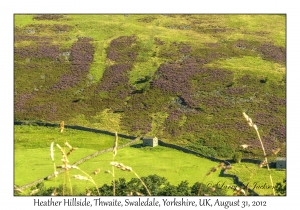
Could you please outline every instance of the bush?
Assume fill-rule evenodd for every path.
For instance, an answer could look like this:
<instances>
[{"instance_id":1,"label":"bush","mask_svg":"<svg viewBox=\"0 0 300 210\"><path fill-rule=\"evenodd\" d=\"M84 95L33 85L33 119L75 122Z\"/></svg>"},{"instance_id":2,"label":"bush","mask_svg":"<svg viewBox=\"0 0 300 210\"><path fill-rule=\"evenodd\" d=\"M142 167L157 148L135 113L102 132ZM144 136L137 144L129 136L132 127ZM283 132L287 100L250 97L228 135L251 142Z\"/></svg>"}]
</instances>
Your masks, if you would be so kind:
<instances>
[{"instance_id":1,"label":"bush","mask_svg":"<svg viewBox=\"0 0 300 210\"><path fill-rule=\"evenodd\" d=\"M242 153L240 152L235 152L232 157L233 161L237 163L240 163L242 158Z\"/></svg>"},{"instance_id":2,"label":"bush","mask_svg":"<svg viewBox=\"0 0 300 210\"><path fill-rule=\"evenodd\" d=\"M180 182L177 186L169 183L165 177L161 177L157 175L150 175L146 177L140 177L149 189L152 196L197 196L200 185L198 181L190 187L188 182L184 181ZM147 195L145 188L141 182L137 178L133 178L129 181L127 181L123 178L119 178L115 183L116 187L116 196L123 196L134 195L132 196L141 195ZM33 195L36 196L51 196L55 191L55 195L59 196L63 196L63 186L61 185L57 188L53 187L45 188L43 181L30 189L33 190L38 189L38 192ZM222 196L226 195L226 190L217 186L208 186L203 184L202 188L201 195L207 194L217 196ZM103 184L99 189L101 196L113 196L113 185ZM73 195L78 196L86 196L86 192L79 192L75 186L75 190L73 187ZM93 195L97 195L96 189L86 189Z\"/></svg>"},{"instance_id":3,"label":"bush","mask_svg":"<svg viewBox=\"0 0 300 210\"><path fill-rule=\"evenodd\" d=\"M285 180L284 178L283 183L279 182L277 182L275 186L275 190L277 194L278 195L282 196L286 196L286 178Z\"/></svg>"}]
</instances>

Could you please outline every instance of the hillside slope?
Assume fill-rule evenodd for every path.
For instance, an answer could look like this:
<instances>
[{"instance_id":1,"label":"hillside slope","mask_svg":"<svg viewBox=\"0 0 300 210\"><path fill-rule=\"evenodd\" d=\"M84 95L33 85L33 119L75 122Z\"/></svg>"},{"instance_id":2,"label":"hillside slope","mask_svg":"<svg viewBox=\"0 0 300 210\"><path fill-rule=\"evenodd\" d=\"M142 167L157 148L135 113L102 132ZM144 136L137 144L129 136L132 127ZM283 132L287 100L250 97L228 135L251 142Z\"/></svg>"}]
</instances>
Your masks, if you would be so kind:
<instances>
[{"instance_id":1,"label":"hillside slope","mask_svg":"<svg viewBox=\"0 0 300 210\"><path fill-rule=\"evenodd\" d=\"M63 120L68 124L81 125L140 136L153 135L170 142L183 145L212 156L229 157L236 151L240 151L240 144L252 145L250 149L244 152L246 156L255 157L263 156L255 132L249 128L241 112L246 112L258 126L267 151L278 148L282 148L278 155L285 156L286 127L286 15L280 15L60 15L51 15L15 15L14 38L14 120L29 120L59 122Z\"/></svg>"}]
</instances>

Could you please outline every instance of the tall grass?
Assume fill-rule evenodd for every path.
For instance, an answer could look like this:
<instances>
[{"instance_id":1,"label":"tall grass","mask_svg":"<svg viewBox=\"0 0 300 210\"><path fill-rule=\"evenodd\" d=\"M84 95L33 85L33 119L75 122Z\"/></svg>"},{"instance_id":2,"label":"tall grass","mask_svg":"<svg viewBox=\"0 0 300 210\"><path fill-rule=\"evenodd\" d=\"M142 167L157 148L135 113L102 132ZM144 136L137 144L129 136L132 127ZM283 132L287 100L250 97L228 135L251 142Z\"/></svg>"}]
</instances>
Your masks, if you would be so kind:
<instances>
[{"instance_id":1,"label":"tall grass","mask_svg":"<svg viewBox=\"0 0 300 210\"><path fill-rule=\"evenodd\" d=\"M116 131L115 135L115 139L113 149L113 156L112 161L114 162L115 157L117 154L118 137L117 132ZM116 194L116 190L115 192L116 187L115 182L115 176L114 167L112 164L112 168L113 184L113 193L115 197Z\"/></svg>"},{"instance_id":2,"label":"tall grass","mask_svg":"<svg viewBox=\"0 0 300 210\"><path fill-rule=\"evenodd\" d=\"M263 165L266 165L269 172L269 176L272 189L272 192L274 196L275 194L275 190L272 177L270 167L269 169L269 164L266 152L261 138L259 133L257 125L253 123L251 118L244 112L243 111L243 115L247 122L250 127L254 128L254 130L255 130L259 141L263 152L264 158Z\"/></svg>"},{"instance_id":3,"label":"tall grass","mask_svg":"<svg viewBox=\"0 0 300 210\"><path fill-rule=\"evenodd\" d=\"M50 148L50 157L53 162L54 166L54 174L55 180L59 173L56 170L56 168L62 168L64 176L63 182L62 195L73 195L73 190L71 178L69 171L73 169L77 170L81 172L81 174L72 175L74 179L84 181L88 181L92 183L95 187L99 196L101 195L98 187L96 183L92 177L82 169L75 165L69 165L69 161L68 156L78 149L71 146L66 140L65 145L69 150L67 153L66 148L62 148L59 144L55 144L60 151L62 156L61 162L62 160L62 165L56 166L54 160L54 142L51 143ZM116 190L115 171L115 167L123 171L129 171L133 173L141 182L150 196L152 196L147 186L140 177L132 168L121 163L115 162L115 158L117 154L118 140L118 135L115 131L115 139L113 147L113 151L112 160L110 163L112 169L113 195L116 196ZM62 133L64 129L64 123L60 123L60 132ZM92 174L96 175L102 170L98 168ZM88 189L86 189L86 194L91 196L91 191ZM39 191L34 190L30 193L33 195ZM52 194L56 196L56 189ZM105 171L106 173L110 173L110 171ZM67 183L70 185L67 187ZM69 192L66 190L69 189Z\"/></svg>"},{"instance_id":4,"label":"tall grass","mask_svg":"<svg viewBox=\"0 0 300 210\"><path fill-rule=\"evenodd\" d=\"M78 149L73 147L67 142L65 142L65 147L66 145L69 149L69 151L67 153L64 147L63 149L59 144L56 144L56 145L59 149L60 150L62 155L62 159L61 160L63 164L55 167L63 169L64 177L63 188L62 195L65 195L67 192L67 195L73 195L73 189L70 175L69 170L74 169L78 170L86 176L82 176L81 174L77 175L73 175L73 178L78 180L89 181L94 185L98 193L99 196L100 194L100 193L97 185L91 176L87 173L79 168L79 167L75 165L71 165L67 164L69 163L68 156L74 151ZM53 144L52 142L51 147L50 156L53 161L54 161L53 148ZM66 190L66 182L68 182L70 191L68 193ZM57 173L55 168L55 173L54 171L55 176L56 178Z\"/></svg>"},{"instance_id":5,"label":"tall grass","mask_svg":"<svg viewBox=\"0 0 300 210\"><path fill-rule=\"evenodd\" d=\"M98 191L98 195L100 195L99 189L97 186L98 181L96 182L92 176L85 172L88 169L83 170L77 166L73 165L69 165L69 156L75 152L76 148L72 147L66 140L64 144L65 147L61 147L58 143L56 146L61 153L62 157L62 165L56 166L54 160L54 147L55 145L53 141L50 146L50 159L52 160L54 169L54 175L59 175L55 168L59 168L63 169L64 174L63 185L63 195L74 194L73 186L75 182L70 178L74 177L73 178L80 181L84 181L92 183ZM133 175L139 179L147 191L148 195L151 195L151 193L143 181L138 174L129 166L116 161L117 156L123 161L131 162L136 167L140 167L144 160L138 162L140 163L135 163L136 158L131 158L129 159L125 157L131 156L132 157L137 155L132 154L133 150L131 149L127 155L121 151L120 156L117 149L118 145L118 135L116 131L115 136L115 140L113 144L113 154L111 164L113 172L117 167L120 171L124 171L132 172ZM223 170L229 168L228 166L224 166L224 164L220 164L219 166L215 166L210 169L208 173L205 174L199 189L199 195L201 195L202 190L202 186L209 176L210 176L219 169ZM95 162L98 166L102 164L106 161L110 161L105 157L108 155L103 155L93 161L93 167L95 167ZM159 154L162 154L162 148L153 148L133 149L139 151L159 152ZM243 193L243 189L239 188L234 189L236 195ZM73 175L74 173L70 176L70 170L78 170L80 173ZM92 174L96 175L101 171L99 167ZM198 172L203 172L203 169L207 168L210 166L200 167ZM168 157L174 164L175 159L170 157L170 152ZM91 195L91 190L87 189L85 193ZM176 171L172 170L171 173L176 174L180 176ZM116 195L116 188L114 185L114 195ZM115 179L116 175L114 171L113 179ZM159 156L166 161L169 160L163 158L163 156ZM33 196L37 191L32 191ZM58 194L54 190L53 195ZM123 176L120 173L116 176ZM251 122L253 121L248 119L247 121ZM259 135L260 143L262 141ZM150 170L156 170L154 166L154 168ZM188 173L187 169L184 173ZM102 162L98 160L103 159ZM219 176L217 179L221 180ZM178 167L180 164L178 161ZM138 154L141 155L141 153Z\"/></svg>"},{"instance_id":6,"label":"tall grass","mask_svg":"<svg viewBox=\"0 0 300 210\"><path fill-rule=\"evenodd\" d=\"M129 166L125 166L124 164L120 163L114 161L117 154L118 139L118 135L116 131L115 133L115 140L113 148L113 161L111 162L110 163L112 167L113 185L113 194L115 197L116 193L115 176L114 167L118 168L123 171L129 171L133 173L141 182L147 191L150 196L151 196L151 194L147 186L146 185L136 172Z\"/></svg>"}]
</instances>

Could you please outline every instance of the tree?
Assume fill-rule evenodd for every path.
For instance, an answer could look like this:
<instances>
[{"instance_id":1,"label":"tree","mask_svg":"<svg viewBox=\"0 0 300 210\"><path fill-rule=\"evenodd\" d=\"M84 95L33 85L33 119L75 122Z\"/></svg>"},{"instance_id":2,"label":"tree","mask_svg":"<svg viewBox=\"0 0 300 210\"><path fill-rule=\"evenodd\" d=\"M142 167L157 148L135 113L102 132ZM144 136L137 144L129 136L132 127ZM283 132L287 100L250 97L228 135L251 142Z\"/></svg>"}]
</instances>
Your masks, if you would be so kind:
<instances>
[{"instance_id":1,"label":"tree","mask_svg":"<svg viewBox=\"0 0 300 210\"><path fill-rule=\"evenodd\" d=\"M232 157L233 161L237 163L240 163L242 158L242 153L240 152L235 152Z\"/></svg>"},{"instance_id":2,"label":"tree","mask_svg":"<svg viewBox=\"0 0 300 210\"><path fill-rule=\"evenodd\" d=\"M277 194L277 195L286 196L286 179L283 179L283 183L279 182L277 182L275 186L275 190Z\"/></svg>"}]
</instances>

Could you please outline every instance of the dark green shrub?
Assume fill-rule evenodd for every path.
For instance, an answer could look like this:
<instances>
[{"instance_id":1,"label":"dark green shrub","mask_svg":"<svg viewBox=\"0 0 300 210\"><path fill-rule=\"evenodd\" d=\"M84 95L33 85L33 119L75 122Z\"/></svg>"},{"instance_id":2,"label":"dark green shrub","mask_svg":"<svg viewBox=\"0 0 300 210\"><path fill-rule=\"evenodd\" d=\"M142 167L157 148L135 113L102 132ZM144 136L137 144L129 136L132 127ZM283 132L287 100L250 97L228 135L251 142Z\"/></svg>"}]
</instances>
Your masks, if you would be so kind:
<instances>
[{"instance_id":1,"label":"dark green shrub","mask_svg":"<svg viewBox=\"0 0 300 210\"><path fill-rule=\"evenodd\" d=\"M240 163L242 158L242 153L240 152L235 152L232 157L233 161L237 163Z\"/></svg>"},{"instance_id":2,"label":"dark green shrub","mask_svg":"<svg viewBox=\"0 0 300 210\"><path fill-rule=\"evenodd\" d=\"M277 182L275 186L275 190L277 195L284 196L286 196L286 180L285 178L281 184L281 182Z\"/></svg>"}]
</instances>

